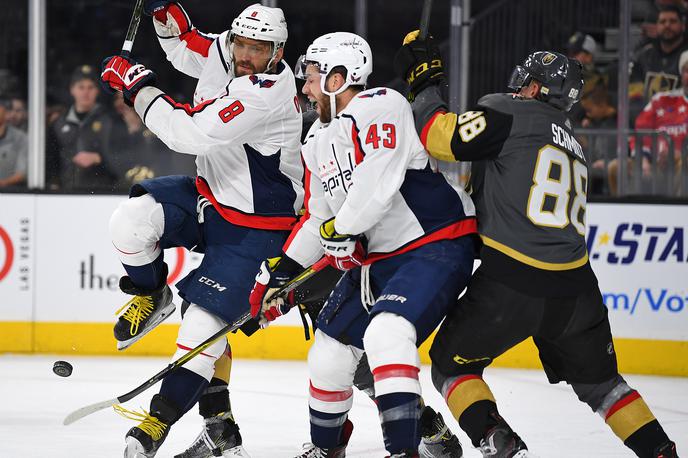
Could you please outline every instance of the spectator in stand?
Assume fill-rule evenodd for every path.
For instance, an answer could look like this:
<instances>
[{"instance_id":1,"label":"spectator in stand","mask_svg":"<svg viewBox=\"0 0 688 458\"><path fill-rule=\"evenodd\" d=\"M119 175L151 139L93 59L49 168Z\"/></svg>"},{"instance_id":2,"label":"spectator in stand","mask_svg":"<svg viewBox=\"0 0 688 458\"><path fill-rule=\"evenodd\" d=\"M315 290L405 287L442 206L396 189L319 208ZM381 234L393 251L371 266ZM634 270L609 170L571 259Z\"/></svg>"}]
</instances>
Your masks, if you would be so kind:
<instances>
[{"instance_id":1,"label":"spectator in stand","mask_svg":"<svg viewBox=\"0 0 688 458\"><path fill-rule=\"evenodd\" d=\"M8 122L15 127L25 132L27 131L28 119L28 113L27 109L26 100L18 96L12 96L10 101L11 105L7 115Z\"/></svg>"},{"instance_id":2,"label":"spectator in stand","mask_svg":"<svg viewBox=\"0 0 688 458\"><path fill-rule=\"evenodd\" d=\"M652 178L654 162L655 184L660 187L669 180L663 179L669 176L671 160L673 161L674 169L674 189L665 189L668 194L676 194L682 166L682 160L681 155L683 144L688 134L688 51L684 51L680 56L678 65L681 81L681 87L671 91L655 94L636 119L634 128L653 130L664 132L671 138L673 145L673 151L670 151L670 144L662 137L658 137L656 156L653 157L651 150L652 140L649 136L642 137L642 172L645 182ZM613 192L616 188L616 180L611 175L617 172L617 163L610 164L610 181L613 185ZM635 138L632 138L630 143L631 151L635 152ZM629 168L629 173L633 174L633 164Z\"/></svg>"},{"instance_id":3,"label":"spectator in stand","mask_svg":"<svg viewBox=\"0 0 688 458\"><path fill-rule=\"evenodd\" d=\"M22 131L9 124L7 117L11 103L11 99L0 95L0 190L12 187L19 187L25 184L26 180L28 156L28 144L26 134Z\"/></svg>"},{"instance_id":4,"label":"spectator in stand","mask_svg":"<svg viewBox=\"0 0 688 458\"><path fill-rule=\"evenodd\" d=\"M95 191L113 190L116 180L110 154L110 143L112 124L112 119L105 109L97 103L99 88L97 81L100 73L91 65L81 65L73 72L70 83L70 94L73 100L71 107L54 122L48 132L48 162L59 170L49 170L49 183L57 182L57 187L64 190Z\"/></svg>"},{"instance_id":5,"label":"spectator in stand","mask_svg":"<svg viewBox=\"0 0 688 458\"><path fill-rule=\"evenodd\" d=\"M607 168L612 158L616 156L616 138L612 136L576 135L580 143L588 153L588 162L590 166L588 195L600 195L609 193L607 184L608 174ZM602 85L597 85L586 93L580 104L584 111L584 117L580 123L580 127L592 129L616 129L616 110L611 103L611 98L606 88Z\"/></svg>"},{"instance_id":6,"label":"spectator in stand","mask_svg":"<svg viewBox=\"0 0 688 458\"><path fill-rule=\"evenodd\" d=\"M685 22L682 8L674 5L665 5L660 8L657 20L657 40L642 47L633 61L629 86L629 95L631 99L630 116L632 120L638 115L642 108L656 93L669 91L675 89L679 84L678 59L682 52L688 49L688 44L685 38Z\"/></svg>"},{"instance_id":7,"label":"spectator in stand","mask_svg":"<svg viewBox=\"0 0 688 458\"><path fill-rule=\"evenodd\" d=\"M582 89L581 99L583 100L600 85L605 92L608 85L608 77L595 66L594 59L597 45L592 36L579 32L577 32L568 39L567 47L568 57L578 60L583 65L583 73L584 85ZM585 118L585 111L582 104L577 104L569 111L569 116L576 126Z\"/></svg>"},{"instance_id":8,"label":"spectator in stand","mask_svg":"<svg viewBox=\"0 0 688 458\"><path fill-rule=\"evenodd\" d=\"M631 3L631 20L635 23L640 23L642 34L641 38L634 45L634 51L638 51L648 44L656 40L658 35L657 26L657 20L659 12L664 6L675 6L679 8L685 8L687 3L683 0L633 0Z\"/></svg>"},{"instance_id":9,"label":"spectator in stand","mask_svg":"<svg viewBox=\"0 0 688 458\"><path fill-rule=\"evenodd\" d=\"M124 103L122 94L118 92L114 95L113 104L114 111L120 116L115 117L112 136L112 147L113 153L118 159L118 173L119 179L118 188L126 191L134 184L146 179L168 175L196 175L195 156L175 153L168 149L144 124L133 108Z\"/></svg>"}]
</instances>

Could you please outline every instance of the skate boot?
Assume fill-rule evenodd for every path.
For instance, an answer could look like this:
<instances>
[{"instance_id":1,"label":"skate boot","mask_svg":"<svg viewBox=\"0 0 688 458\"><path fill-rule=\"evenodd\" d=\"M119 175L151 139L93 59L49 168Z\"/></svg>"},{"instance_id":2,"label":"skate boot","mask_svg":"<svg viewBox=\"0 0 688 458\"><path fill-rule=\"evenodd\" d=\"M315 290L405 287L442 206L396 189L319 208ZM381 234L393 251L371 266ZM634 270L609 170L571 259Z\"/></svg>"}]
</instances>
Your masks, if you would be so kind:
<instances>
[{"instance_id":1,"label":"skate boot","mask_svg":"<svg viewBox=\"0 0 688 458\"><path fill-rule=\"evenodd\" d=\"M516 433L505 423L501 423L488 431L484 439L481 440L480 445L478 449L482 454L484 458L535 458L535 456L529 452L526 445Z\"/></svg>"},{"instance_id":2,"label":"skate boot","mask_svg":"<svg viewBox=\"0 0 688 458\"><path fill-rule=\"evenodd\" d=\"M146 412L142 413L127 410L118 405L114 406L115 411L127 419L140 420L140 424L130 429L125 436L126 446L124 453L124 458L150 458L154 457L168 434L170 425L176 421L179 417L178 410L168 403L160 395L155 395L151 401L151 413Z\"/></svg>"},{"instance_id":3,"label":"skate boot","mask_svg":"<svg viewBox=\"0 0 688 458\"><path fill-rule=\"evenodd\" d=\"M653 458L678 458L676 447L675 443L670 441L670 442L664 444L657 448L653 454Z\"/></svg>"},{"instance_id":4,"label":"skate boot","mask_svg":"<svg viewBox=\"0 0 688 458\"><path fill-rule=\"evenodd\" d=\"M117 341L118 350L124 350L141 338L174 312L175 306L172 302L173 295L171 290L165 283L159 288L155 290L143 290L134 286L129 277L125 276L120 279L120 288L124 293L135 296L115 313L118 314L126 308L125 312L120 316L114 327L114 335ZM166 278L166 270L164 278Z\"/></svg>"},{"instance_id":5,"label":"skate boot","mask_svg":"<svg viewBox=\"0 0 688 458\"><path fill-rule=\"evenodd\" d=\"M318 447L311 443L305 443L302 448L301 453L294 458L344 458L346 455L346 449L353 430L353 424L348 418L343 425L342 434L342 443L337 447L329 449L325 449Z\"/></svg>"},{"instance_id":6,"label":"skate boot","mask_svg":"<svg viewBox=\"0 0 688 458\"><path fill-rule=\"evenodd\" d=\"M421 458L461 458L463 454L461 445L457 437L448 428L443 419L441 414L436 412L430 406L424 406L421 414L420 421L421 441L418 452Z\"/></svg>"},{"instance_id":7,"label":"skate boot","mask_svg":"<svg viewBox=\"0 0 688 458\"><path fill-rule=\"evenodd\" d=\"M226 457L235 457L250 458L242 445L242 439L238 427L229 411L204 419L204 429L194 441L183 453L177 455L173 458L195 458Z\"/></svg>"}]
</instances>

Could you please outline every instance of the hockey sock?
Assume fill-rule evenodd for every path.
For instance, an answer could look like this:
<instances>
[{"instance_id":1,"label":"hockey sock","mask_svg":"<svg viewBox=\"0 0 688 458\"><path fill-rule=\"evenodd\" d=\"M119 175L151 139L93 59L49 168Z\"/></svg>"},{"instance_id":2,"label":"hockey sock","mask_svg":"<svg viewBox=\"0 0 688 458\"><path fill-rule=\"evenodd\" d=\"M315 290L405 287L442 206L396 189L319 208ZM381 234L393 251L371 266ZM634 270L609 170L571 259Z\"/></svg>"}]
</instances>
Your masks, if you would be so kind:
<instances>
[{"instance_id":1,"label":"hockey sock","mask_svg":"<svg viewBox=\"0 0 688 458\"><path fill-rule=\"evenodd\" d=\"M215 371L209 385L205 390L199 400L199 413L205 418L209 418L227 412L231 413L231 407L229 397L228 386L231 370L232 359L231 352L231 348L228 341L225 352L222 355L215 363Z\"/></svg>"},{"instance_id":2,"label":"hockey sock","mask_svg":"<svg viewBox=\"0 0 688 458\"><path fill-rule=\"evenodd\" d=\"M465 375L447 380L444 385L443 394L446 402L450 410L470 439L475 447L479 446L487 431L498 424L501 419L498 414L495 399L488 386L479 375Z\"/></svg>"},{"instance_id":3,"label":"hockey sock","mask_svg":"<svg viewBox=\"0 0 688 458\"><path fill-rule=\"evenodd\" d=\"M209 386L205 389L199 400L199 412L204 418L208 418L227 412L231 412L231 407L229 397L228 386L223 380L213 377L210 382Z\"/></svg>"},{"instance_id":4,"label":"hockey sock","mask_svg":"<svg viewBox=\"0 0 688 458\"><path fill-rule=\"evenodd\" d=\"M342 434L344 424L347 418L347 412L341 413L325 413L309 408L310 416L310 423L311 439L312 443L321 448L326 449L331 449L343 445Z\"/></svg>"},{"instance_id":5,"label":"hockey sock","mask_svg":"<svg viewBox=\"0 0 688 458\"><path fill-rule=\"evenodd\" d=\"M164 278L167 274L167 269L164 262L162 253L151 263L138 266L134 266L123 264L124 267L133 284L137 287L143 290L148 290L152 291L158 289L166 279Z\"/></svg>"},{"instance_id":6,"label":"hockey sock","mask_svg":"<svg viewBox=\"0 0 688 458\"><path fill-rule=\"evenodd\" d=\"M663 429L654 416L647 405L637 391L632 390L617 401L607 410L604 416L606 422L612 430L639 458L650 458L654 456L654 451L661 445L670 441Z\"/></svg>"},{"instance_id":7,"label":"hockey sock","mask_svg":"<svg viewBox=\"0 0 688 458\"><path fill-rule=\"evenodd\" d=\"M385 445L390 454L401 453L405 451L416 451L421 438L419 426L420 410L420 396L414 393L402 393L391 393L378 396L376 400L382 423L382 427Z\"/></svg>"},{"instance_id":8,"label":"hockey sock","mask_svg":"<svg viewBox=\"0 0 688 458\"><path fill-rule=\"evenodd\" d=\"M181 416L189 410L199 399L204 390L206 389L209 383L205 378L188 369L181 367L163 379L159 395L168 400L178 407L180 411L179 415Z\"/></svg>"}]
</instances>

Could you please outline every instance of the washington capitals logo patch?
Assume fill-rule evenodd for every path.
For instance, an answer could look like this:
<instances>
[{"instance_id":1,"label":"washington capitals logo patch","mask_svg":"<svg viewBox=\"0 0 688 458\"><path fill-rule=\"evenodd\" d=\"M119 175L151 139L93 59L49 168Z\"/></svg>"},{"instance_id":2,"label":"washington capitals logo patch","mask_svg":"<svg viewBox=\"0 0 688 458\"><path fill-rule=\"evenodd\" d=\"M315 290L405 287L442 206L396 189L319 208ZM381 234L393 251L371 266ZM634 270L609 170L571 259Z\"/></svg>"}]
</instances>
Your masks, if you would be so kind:
<instances>
[{"instance_id":1,"label":"washington capitals logo patch","mask_svg":"<svg viewBox=\"0 0 688 458\"><path fill-rule=\"evenodd\" d=\"M386 89L379 89L379 90L373 93L363 94L358 97L360 98L371 98L377 95L386 95L387 92Z\"/></svg>"},{"instance_id":2,"label":"washington capitals logo patch","mask_svg":"<svg viewBox=\"0 0 688 458\"><path fill-rule=\"evenodd\" d=\"M249 79L254 85L258 84L260 88L268 88L272 87L275 83L276 82L275 80L263 79L258 78L256 75L250 75Z\"/></svg>"}]
</instances>

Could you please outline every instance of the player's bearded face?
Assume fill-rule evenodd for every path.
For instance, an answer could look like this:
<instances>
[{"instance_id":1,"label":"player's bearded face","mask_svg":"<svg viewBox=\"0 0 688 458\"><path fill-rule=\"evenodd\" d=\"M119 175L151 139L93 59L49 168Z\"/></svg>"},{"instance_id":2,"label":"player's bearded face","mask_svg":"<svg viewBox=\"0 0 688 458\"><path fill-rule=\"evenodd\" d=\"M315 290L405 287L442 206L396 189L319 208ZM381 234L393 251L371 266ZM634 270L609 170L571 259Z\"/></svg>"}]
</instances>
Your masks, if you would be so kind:
<instances>
[{"instance_id":1,"label":"player's bearded face","mask_svg":"<svg viewBox=\"0 0 688 458\"><path fill-rule=\"evenodd\" d=\"M305 83L302 90L303 94L307 96L309 101L315 104L315 108L322 123L328 123L331 121L330 100L329 96L322 93L320 85L322 76L317 67L313 65L308 65L306 72L306 76Z\"/></svg>"},{"instance_id":2,"label":"player's bearded face","mask_svg":"<svg viewBox=\"0 0 688 458\"><path fill-rule=\"evenodd\" d=\"M236 36L232 42L233 54L232 58L235 74L238 77L259 73L264 73L267 69L267 65L271 57L271 44L267 42Z\"/></svg>"}]
</instances>

